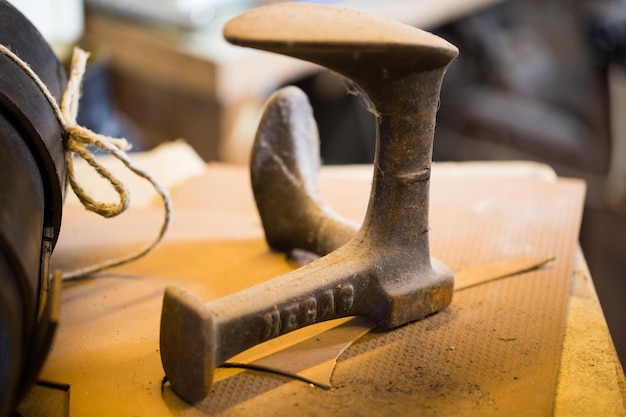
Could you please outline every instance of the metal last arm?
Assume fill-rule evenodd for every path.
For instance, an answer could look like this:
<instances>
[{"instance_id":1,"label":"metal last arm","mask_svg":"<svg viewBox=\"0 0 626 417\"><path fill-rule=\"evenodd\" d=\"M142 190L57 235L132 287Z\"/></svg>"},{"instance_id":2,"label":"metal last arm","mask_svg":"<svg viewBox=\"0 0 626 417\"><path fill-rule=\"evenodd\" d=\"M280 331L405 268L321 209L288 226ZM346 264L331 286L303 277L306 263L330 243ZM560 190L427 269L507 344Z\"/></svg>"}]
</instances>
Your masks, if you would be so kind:
<instances>
[{"instance_id":1,"label":"metal last arm","mask_svg":"<svg viewBox=\"0 0 626 417\"><path fill-rule=\"evenodd\" d=\"M445 265L430 257L428 231L428 198L433 137L441 83L447 66L459 54L455 47L439 37L403 24L355 11L314 4L286 3L254 9L230 21L224 29L226 38L233 43L288 55L320 64L350 78L361 87L373 104L377 116L378 132L373 181L368 209L362 227L345 245L308 265L254 287L214 301L206 302L182 288L168 287L165 292L161 321L160 350L163 366L174 391L188 402L198 402L207 395L212 383L214 369L230 357L254 345L313 323L345 316L360 315L370 318L381 328L390 329L427 316L447 306L452 301L453 275ZM270 183L264 191L262 185L254 193L272 192Z\"/></svg>"}]
</instances>

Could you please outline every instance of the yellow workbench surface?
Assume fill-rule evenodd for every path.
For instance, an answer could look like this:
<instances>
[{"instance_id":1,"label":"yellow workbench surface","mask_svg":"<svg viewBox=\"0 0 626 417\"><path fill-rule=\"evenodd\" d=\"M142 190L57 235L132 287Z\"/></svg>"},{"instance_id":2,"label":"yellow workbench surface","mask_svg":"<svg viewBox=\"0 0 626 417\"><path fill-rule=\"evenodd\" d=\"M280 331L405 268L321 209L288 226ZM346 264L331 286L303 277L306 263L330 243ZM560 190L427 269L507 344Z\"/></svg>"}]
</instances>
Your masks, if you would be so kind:
<instances>
[{"instance_id":1,"label":"yellow workbench surface","mask_svg":"<svg viewBox=\"0 0 626 417\"><path fill-rule=\"evenodd\" d=\"M93 416L322 415L559 415L626 415L624 403L624 373L616 355L577 239L584 196L582 181L556 178L548 167L527 163L486 163L434 164L431 185L431 253L457 271L495 260L528 256L557 256L555 261L543 268L456 292L451 306L432 316L389 332L374 331L353 343L340 357L331 379L332 388L328 391L287 377L258 371L233 372L215 383L207 399L193 406L179 399L166 382L160 362L158 336L161 302L165 285L181 285L209 301L288 271L295 267L282 254L270 252L264 241L262 228L255 209L246 167L221 164L204 165L179 143L164 152L139 156L140 162L157 170L171 184L175 213L172 229L159 249L140 260L85 280L66 283L62 287L61 324L40 378L55 384L35 388L21 415L27 417L41 405L48 415ZM113 220L102 220L82 210L71 198L66 202L62 232L53 260L54 266L65 270L122 254L147 242L157 233L163 213L157 199L131 180L137 196L130 211ZM320 195L341 214L358 222L362 219L370 192L371 166L323 167L320 174ZM56 388L57 402L36 401Z\"/></svg>"}]
</instances>

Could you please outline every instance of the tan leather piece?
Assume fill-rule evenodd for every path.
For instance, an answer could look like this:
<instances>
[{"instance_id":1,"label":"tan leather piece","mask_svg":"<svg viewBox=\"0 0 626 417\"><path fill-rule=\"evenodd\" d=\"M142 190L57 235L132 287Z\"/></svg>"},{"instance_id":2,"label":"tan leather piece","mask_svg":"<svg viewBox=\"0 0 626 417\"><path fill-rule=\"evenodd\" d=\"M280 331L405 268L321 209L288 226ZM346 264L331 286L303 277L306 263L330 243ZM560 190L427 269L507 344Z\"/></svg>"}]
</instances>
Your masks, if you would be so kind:
<instances>
[{"instance_id":1,"label":"tan leather piece","mask_svg":"<svg viewBox=\"0 0 626 417\"><path fill-rule=\"evenodd\" d=\"M265 370L302 380L323 388L331 389L331 377L339 356L355 341L376 327L374 323L363 317L352 317L317 324L256 346L230 359L226 364L230 368ZM549 263L553 258L538 257L540 258L525 258L505 259L468 268L455 274L455 291L459 291L479 285L533 270Z\"/></svg>"}]
</instances>

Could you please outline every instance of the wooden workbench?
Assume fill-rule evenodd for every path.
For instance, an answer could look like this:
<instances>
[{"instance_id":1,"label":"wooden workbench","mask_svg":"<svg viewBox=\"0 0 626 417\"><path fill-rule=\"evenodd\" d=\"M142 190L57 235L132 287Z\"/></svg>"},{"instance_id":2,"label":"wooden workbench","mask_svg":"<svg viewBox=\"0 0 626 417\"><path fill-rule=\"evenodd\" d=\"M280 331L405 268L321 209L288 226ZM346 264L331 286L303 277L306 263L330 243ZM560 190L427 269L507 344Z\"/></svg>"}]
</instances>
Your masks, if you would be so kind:
<instances>
[{"instance_id":1,"label":"wooden workbench","mask_svg":"<svg viewBox=\"0 0 626 417\"><path fill-rule=\"evenodd\" d=\"M209 300L293 269L283 255L268 251L254 207L246 168L222 164L205 165L195 157L190 161L178 144L154 160L139 160L149 167L166 167L162 175L178 166L179 170L171 181L176 220L163 246L146 258L87 280L65 284L62 290L61 325L41 378L54 383L70 416L146 415L157 416L256 415L371 415L373 409L377 415L556 415L561 416L626 415L624 373L616 355L583 256L576 243L585 186L577 180L559 179L545 166L526 163L435 164L431 189L431 252L456 271L496 259L521 256L554 255L558 258L551 266L456 293L452 305L436 315L390 332L373 332L356 342L340 357L329 392L283 376L247 371L217 381L207 399L193 407L180 400L163 381L158 349L158 327L163 287L173 284L184 286ZM89 215L71 199L66 203L61 239L54 255L55 266L64 269L123 253L153 237L162 214L154 199L133 182L137 197L135 207L118 219L105 221ZM358 221L362 217L370 186L371 166L323 167L319 183L323 198L341 214ZM29 406L35 411L37 393Z\"/></svg>"}]
</instances>

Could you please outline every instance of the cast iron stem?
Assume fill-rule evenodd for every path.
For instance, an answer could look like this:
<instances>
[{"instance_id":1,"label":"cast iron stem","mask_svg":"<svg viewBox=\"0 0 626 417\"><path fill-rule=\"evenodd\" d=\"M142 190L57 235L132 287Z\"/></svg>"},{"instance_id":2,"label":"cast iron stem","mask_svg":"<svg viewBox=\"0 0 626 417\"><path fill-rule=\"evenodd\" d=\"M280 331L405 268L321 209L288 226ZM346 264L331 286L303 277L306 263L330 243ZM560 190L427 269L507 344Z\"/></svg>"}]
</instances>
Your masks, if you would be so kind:
<instances>
[{"instance_id":1,"label":"cast iron stem","mask_svg":"<svg viewBox=\"0 0 626 417\"><path fill-rule=\"evenodd\" d=\"M161 355L164 368L174 390L185 400L195 402L205 398L211 385L214 369L230 357L259 343L316 322L353 315L367 316L383 328L390 329L436 312L450 303L453 290L453 277L449 269L439 261L430 258L428 240L428 195L433 136L440 86L447 65L457 54L456 48L438 37L405 25L353 11L314 4L286 3L252 10L230 21L225 28L225 35L231 42L293 56L323 65L351 78L363 89L374 104L378 117L378 133L373 185L366 217L359 231L346 245L306 266L253 287L208 303L180 288L166 288L161 321Z\"/></svg>"}]
</instances>

